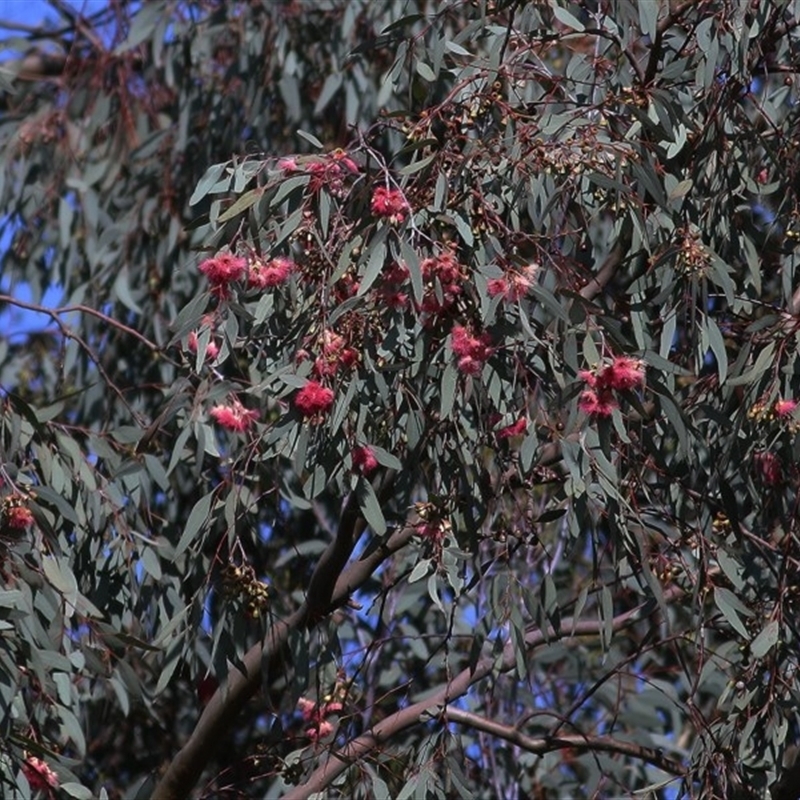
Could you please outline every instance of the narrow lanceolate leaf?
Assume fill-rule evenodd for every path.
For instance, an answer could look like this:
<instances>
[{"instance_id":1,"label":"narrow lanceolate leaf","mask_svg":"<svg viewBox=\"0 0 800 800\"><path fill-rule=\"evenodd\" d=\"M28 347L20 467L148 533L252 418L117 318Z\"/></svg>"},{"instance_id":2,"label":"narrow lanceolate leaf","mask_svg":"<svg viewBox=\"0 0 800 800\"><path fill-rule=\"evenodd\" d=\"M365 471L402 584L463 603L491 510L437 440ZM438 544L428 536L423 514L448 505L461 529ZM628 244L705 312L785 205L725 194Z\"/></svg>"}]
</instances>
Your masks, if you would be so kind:
<instances>
[{"instance_id":1,"label":"narrow lanceolate leaf","mask_svg":"<svg viewBox=\"0 0 800 800\"><path fill-rule=\"evenodd\" d=\"M213 493L209 493L196 502L190 513L183 531L175 551L176 558L183 554L194 542L198 538L209 522L211 509L214 498Z\"/></svg>"},{"instance_id":2,"label":"narrow lanceolate leaf","mask_svg":"<svg viewBox=\"0 0 800 800\"><path fill-rule=\"evenodd\" d=\"M360 509L368 525L377 536L381 536L387 531L386 522L379 501L371 484L365 478L361 478L358 482L356 491Z\"/></svg>"},{"instance_id":3,"label":"narrow lanceolate leaf","mask_svg":"<svg viewBox=\"0 0 800 800\"><path fill-rule=\"evenodd\" d=\"M771 620L750 644L750 652L756 658L762 658L767 655L772 648L779 642L780 630L779 622L775 620Z\"/></svg>"}]
</instances>

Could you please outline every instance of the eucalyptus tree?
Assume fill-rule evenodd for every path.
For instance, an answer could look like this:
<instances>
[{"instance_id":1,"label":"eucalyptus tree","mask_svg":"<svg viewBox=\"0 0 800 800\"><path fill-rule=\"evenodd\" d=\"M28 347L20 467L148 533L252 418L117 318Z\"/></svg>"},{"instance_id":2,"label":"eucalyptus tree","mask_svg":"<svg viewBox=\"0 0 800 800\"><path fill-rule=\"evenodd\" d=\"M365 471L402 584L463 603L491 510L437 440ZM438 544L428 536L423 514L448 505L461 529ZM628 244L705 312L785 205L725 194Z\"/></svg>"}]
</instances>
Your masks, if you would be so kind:
<instances>
[{"instance_id":1,"label":"eucalyptus tree","mask_svg":"<svg viewBox=\"0 0 800 800\"><path fill-rule=\"evenodd\" d=\"M798 430L798 34L798 3L464 0L111 3L86 15L52 0L52 22L34 29L4 22L5 47L18 55L0 64L0 208L7 247L2 254L0 601L0 774L7 796L136 797L598 797L650 792L658 797L798 797Z\"/></svg>"}]
</instances>

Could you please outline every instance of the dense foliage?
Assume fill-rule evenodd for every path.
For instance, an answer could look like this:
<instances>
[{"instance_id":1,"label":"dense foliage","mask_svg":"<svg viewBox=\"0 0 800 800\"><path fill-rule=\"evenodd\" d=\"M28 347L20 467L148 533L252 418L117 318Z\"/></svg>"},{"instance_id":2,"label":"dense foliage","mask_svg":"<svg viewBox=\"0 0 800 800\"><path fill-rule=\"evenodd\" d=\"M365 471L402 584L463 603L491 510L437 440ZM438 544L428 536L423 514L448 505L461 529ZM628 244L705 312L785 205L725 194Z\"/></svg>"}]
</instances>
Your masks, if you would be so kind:
<instances>
[{"instance_id":1,"label":"dense foliage","mask_svg":"<svg viewBox=\"0 0 800 800\"><path fill-rule=\"evenodd\" d=\"M0 65L0 216L7 241L0 281L0 478L0 775L4 796L139 797L553 797L800 797L798 435L800 431L800 164L797 137L800 3L790 1L361 0L110 3L86 17L53 0L53 21L42 29L6 28L5 46L19 56Z\"/></svg>"}]
</instances>

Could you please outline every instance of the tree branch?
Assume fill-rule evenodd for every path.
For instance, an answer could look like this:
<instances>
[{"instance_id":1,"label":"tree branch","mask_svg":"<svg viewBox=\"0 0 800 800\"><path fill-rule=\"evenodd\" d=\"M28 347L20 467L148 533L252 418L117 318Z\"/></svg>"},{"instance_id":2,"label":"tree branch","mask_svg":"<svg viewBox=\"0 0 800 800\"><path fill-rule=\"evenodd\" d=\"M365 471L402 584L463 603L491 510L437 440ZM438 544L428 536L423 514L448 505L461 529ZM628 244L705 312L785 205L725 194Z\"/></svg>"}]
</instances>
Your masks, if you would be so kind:
<instances>
[{"instance_id":1,"label":"tree branch","mask_svg":"<svg viewBox=\"0 0 800 800\"><path fill-rule=\"evenodd\" d=\"M514 727L492 721L478 715L449 705L443 712L443 717L448 721L486 732L494 736L510 742L531 753L540 755L566 748L588 751L601 751L615 753L640 759L676 776L683 776L686 770L681 764L666 757L657 749L615 739L611 737L574 734L535 738L525 735Z\"/></svg>"},{"instance_id":2,"label":"tree branch","mask_svg":"<svg viewBox=\"0 0 800 800\"><path fill-rule=\"evenodd\" d=\"M469 687L496 671L505 672L511 670L516 665L516 654L513 640L509 639L504 648L499 668L494 654L484 654L473 667L467 667L450 681L422 700L396 712L378 723L364 734L352 740L339 751L330 752L326 760L313 772L305 783L292 789L284 796L284 800L304 800L314 793L324 791L326 787L352 764L360 760L399 733L437 715L441 715L452 701L464 695ZM529 631L524 639L529 650L558 638L570 631L572 636L597 636L605 625L604 621L578 621L568 618L563 620L559 632L550 627L546 634L537 628ZM612 622L613 631L618 632L654 612L656 608L648 602L615 617ZM677 586L665 594L665 601L683 593Z\"/></svg>"},{"instance_id":3,"label":"tree branch","mask_svg":"<svg viewBox=\"0 0 800 800\"><path fill-rule=\"evenodd\" d=\"M0 294L0 303L4 303L27 310L46 315L56 322L64 335L73 338L78 338L71 334L60 320L60 316L76 312L93 316L103 321L109 325L135 338L155 353L160 350L159 346L134 329L93 308L80 304L58 308L50 308L37 304L25 302L6 294Z\"/></svg>"},{"instance_id":4,"label":"tree branch","mask_svg":"<svg viewBox=\"0 0 800 800\"><path fill-rule=\"evenodd\" d=\"M188 796L219 743L249 700L262 686L262 675L271 675L279 667L290 632L315 625L326 615L346 602L352 592L369 578L380 563L407 545L417 530L412 524L394 532L386 541L342 571L339 565L343 546L339 539L339 532L318 562L313 576L319 576L316 585L312 576L306 601L285 620L276 622L268 632L264 640L250 649L243 659L244 671L232 670L225 684L216 691L202 713L188 741L171 762L155 788L151 800L179 800ZM353 521L346 505L341 524L364 525L360 517ZM327 605L322 614L323 600L327 594ZM311 614L311 608L317 609L316 616ZM343 539L348 534L342 531Z\"/></svg>"}]
</instances>

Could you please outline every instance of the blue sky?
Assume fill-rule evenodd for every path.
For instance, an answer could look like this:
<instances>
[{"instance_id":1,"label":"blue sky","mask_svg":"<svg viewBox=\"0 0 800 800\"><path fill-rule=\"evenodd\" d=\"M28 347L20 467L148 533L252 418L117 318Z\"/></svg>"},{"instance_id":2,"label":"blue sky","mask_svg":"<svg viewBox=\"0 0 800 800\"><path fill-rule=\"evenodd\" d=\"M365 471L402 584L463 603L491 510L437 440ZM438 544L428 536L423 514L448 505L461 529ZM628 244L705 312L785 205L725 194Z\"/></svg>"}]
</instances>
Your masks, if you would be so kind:
<instances>
[{"instance_id":1,"label":"blue sky","mask_svg":"<svg viewBox=\"0 0 800 800\"><path fill-rule=\"evenodd\" d=\"M4 27L3 22L20 23L31 26L38 26L47 21L58 22L58 15L46 0L0 0L0 41L11 37L23 35L25 33ZM12 341L17 341L27 333L44 328L52 323L47 317L17 308L9 308L0 313L0 336L6 336ZM85 14L99 10L107 5L107 0L65 0L65 4ZM23 301L33 300L29 287L22 285L11 287L0 279L0 293L12 289L14 296ZM61 302L62 292L58 287L53 287L45 293L43 300L44 305L52 305ZM6 250L10 242L10 232L6 231L0 239L0 251ZM13 52L0 48L0 60L16 56Z\"/></svg>"},{"instance_id":2,"label":"blue sky","mask_svg":"<svg viewBox=\"0 0 800 800\"><path fill-rule=\"evenodd\" d=\"M58 15L45 0L0 0L0 22L5 21L20 22L33 25L39 24L46 18L57 19ZM66 0L66 5L88 14L107 5L107 0ZM0 24L0 32L3 28Z\"/></svg>"}]
</instances>

